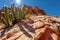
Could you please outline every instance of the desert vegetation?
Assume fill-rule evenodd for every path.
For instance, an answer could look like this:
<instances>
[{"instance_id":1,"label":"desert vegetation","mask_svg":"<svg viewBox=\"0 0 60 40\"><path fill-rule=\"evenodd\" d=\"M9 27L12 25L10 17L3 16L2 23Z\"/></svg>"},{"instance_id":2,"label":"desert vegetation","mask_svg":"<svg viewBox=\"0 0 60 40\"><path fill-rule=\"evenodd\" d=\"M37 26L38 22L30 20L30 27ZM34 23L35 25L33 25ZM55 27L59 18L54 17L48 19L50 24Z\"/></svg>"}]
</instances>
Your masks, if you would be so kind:
<instances>
[{"instance_id":1,"label":"desert vegetation","mask_svg":"<svg viewBox=\"0 0 60 40\"><path fill-rule=\"evenodd\" d=\"M36 6L33 8L29 6L25 5L18 7L17 8L13 2L11 5L11 8L9 8L6 6L4 6L2 10L0 12L1 15L0 20L2 23L6 25L6 27L12 26L13 25L19 22L23 19L31 16L32 15L46 15L46 13L42 10L40 9Z\"/></svg>"},{"instance_id":2,"label":"desert vegetation","mask_svg":"<svg viewBox=\"0 0 60 40\"><path fill-rule=\"evenodd\" d=\"M60 40L60 17L54 16L47 16L45 12L43 12L45 11L39 8L38 7L38 6L31 7L31 6L24 5L22 6L18 6L18 7L14 5L16 4L12 3L10 8L6 6L3 7L1 11L0 9L0 40Z\"/></svg>"}]
</instances>

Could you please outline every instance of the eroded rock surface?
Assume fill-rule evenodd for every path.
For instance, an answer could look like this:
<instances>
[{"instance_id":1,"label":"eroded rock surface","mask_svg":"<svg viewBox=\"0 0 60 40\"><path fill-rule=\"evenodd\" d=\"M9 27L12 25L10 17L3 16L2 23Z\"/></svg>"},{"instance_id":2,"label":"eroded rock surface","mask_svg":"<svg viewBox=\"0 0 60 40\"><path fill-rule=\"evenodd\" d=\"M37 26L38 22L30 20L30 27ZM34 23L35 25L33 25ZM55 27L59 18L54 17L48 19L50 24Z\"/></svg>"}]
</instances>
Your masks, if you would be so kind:
<instances>
[{"instance_id":1,"label":"eroded rock surface","mask_svg":"<svg viewBox=\"0 0 60 40\"><path fill-rule=\"evenodd\" d=\"M31 17L22 20L22 21L18 23L11 28L9 30L8 29L2 29L0 30L0 40L60 40L60 18L59 17L54 17L54 16L31 16ZM8 31L7 30L8 30Z\"/></svg>"}]
</instances>

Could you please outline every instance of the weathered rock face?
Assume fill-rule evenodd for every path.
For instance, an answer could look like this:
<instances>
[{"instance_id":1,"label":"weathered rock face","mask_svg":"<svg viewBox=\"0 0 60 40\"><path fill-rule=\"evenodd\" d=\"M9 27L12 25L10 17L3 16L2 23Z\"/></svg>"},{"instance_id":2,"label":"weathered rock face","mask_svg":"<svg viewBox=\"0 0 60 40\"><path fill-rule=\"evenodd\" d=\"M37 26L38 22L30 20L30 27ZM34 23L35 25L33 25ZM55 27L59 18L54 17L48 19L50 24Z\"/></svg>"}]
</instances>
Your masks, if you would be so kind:
<instances>
[{"instance_id":1,"label":"weathered rock face","mask_svg":"<svg viewBox=\"0 0 60 40\"><path fill-rule=\"evenodd\" d=\"M33 11L36 15L37 14L46 15L45 11L41 9L38 8L38 6L34 6Z\"/></svg>"},{"instance_id":2,"label":"weathered rock face","mask_svg":"<svg viewBox=\"0 0 60 40\"><path fill-rule=\"evenodd\" d=\"M37 14L46 15L45 11L41 9L40 10L38 6L31 7L27 6L23 6L26 8L25 12L27 13L34 14L39 15Z\"/></svg>"},{"instance_id":3,"label":"weathered rock face","mask_svg":"<svg viewBox=\"0 0 60 40\"><path fill-rule=\"evenodd\" d=\"M1 29L0 32L0 40L60 40L60 18L59 17L49 16L45 16L41 15L43 16L32 16L28 18L24 19L19 23L18 23L13 27L12 27L5 29Z\"/></svg>"}]
</instances>

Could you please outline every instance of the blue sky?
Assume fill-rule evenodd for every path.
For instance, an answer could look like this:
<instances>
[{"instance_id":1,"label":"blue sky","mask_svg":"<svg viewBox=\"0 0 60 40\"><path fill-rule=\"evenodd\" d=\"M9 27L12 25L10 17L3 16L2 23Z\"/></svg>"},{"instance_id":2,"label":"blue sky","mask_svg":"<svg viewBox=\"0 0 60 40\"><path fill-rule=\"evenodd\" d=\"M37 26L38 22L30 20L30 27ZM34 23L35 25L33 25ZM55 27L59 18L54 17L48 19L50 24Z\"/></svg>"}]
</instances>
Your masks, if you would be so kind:
<instances>
[{"instance_id":1,"label":"blue sky","mask_svg":"<svg viewBox=\"0 0 60 40\"><path fill-rule=\"evenodd\" d=\"M35 6L35 5L39 7L39 8L44 10L45 11L47 15L58 16L60 16L60 0L20 0L20 3L17 3L16 0L0 0L0 8L1 10L3 6L6 5L7 5L9 8L11 4L13 1L16 5L17 6L25 4L31 6Z\"/></svg>"}]
</instances>

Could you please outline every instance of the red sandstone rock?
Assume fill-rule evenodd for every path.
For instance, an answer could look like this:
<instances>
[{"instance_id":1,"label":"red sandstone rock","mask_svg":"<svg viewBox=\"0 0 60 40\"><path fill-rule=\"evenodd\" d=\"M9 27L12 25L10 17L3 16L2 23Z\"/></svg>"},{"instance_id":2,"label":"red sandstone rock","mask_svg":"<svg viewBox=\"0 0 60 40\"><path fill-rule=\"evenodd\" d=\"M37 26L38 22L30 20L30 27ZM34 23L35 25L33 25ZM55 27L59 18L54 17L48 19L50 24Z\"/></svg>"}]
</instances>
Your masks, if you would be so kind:
<instances>
[{"instance_id":1,"label":"red sandstone rock","mask_svg":"<svg viewBox=\"0 0 60 40\"><path fill-rule=\"evenodd\" d=\"M60 26L60 22L59 21L57 22L56 20L58 19L60 19L60 18L57 18L57 17L52 17L52 16L33 16L33 17L27 18L22 20L22 22L16 24L14 27L9 30L10 30L5 32L3 37L0 37L0 40L6 39L5 40L60 40L60 30L59 29L60 27L57 27ZM31 19L33 23L31 23ZM56 21L56 22L53 22L53 21ZM2 32L1 30L0 32ZM52 18L53 18L53 19ZM56 20L55 19L56 19ZM4 30L4 29L3 29ZM1 36L1 35L0 36Z\"/></svg>"}]
</instances>

